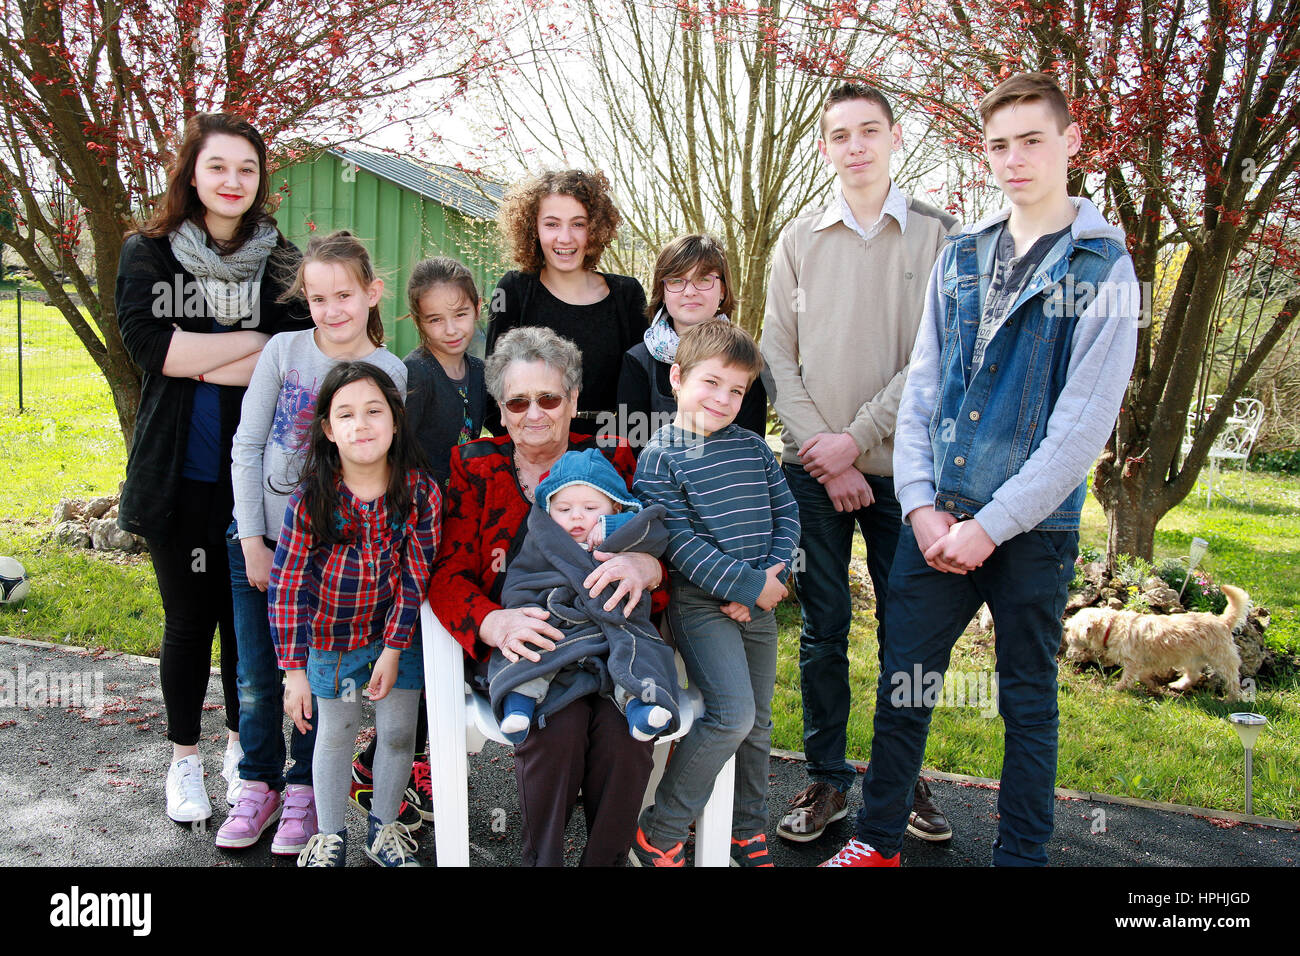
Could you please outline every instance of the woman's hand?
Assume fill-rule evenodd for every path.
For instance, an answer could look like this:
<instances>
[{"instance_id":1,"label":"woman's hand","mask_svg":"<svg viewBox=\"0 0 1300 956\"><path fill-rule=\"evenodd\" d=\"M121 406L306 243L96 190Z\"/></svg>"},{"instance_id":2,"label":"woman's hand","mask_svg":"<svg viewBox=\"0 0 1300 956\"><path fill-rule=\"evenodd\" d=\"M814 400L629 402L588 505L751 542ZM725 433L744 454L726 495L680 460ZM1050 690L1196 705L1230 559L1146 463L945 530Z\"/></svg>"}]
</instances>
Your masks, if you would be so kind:
<instances>
[{"instance_id":1,"label":"woman's hand","mask_svg":"<svg viewBox=\"0 0 1300 956\"><path fill-rule=\"evenodd\" d=\"M603 606L606 611L612 610L627 596L624 612L625 618L630 618L645 590L651 590L660 584L662 573L659 561L648 554L632 552L613 554L596 550L592 555L601 564L590 573L583 583L592 598L596 597L610 584L617 581L618 587Z\"/></svg>"},{"instance_id":2,"label":"woman's hand","mask_svg":"<svg viewBox=\"0 0 1300 956\"><path fill-rule=\"evenodd\" d=\"M514 663L522 657L533 662L540 661L540 654L528 645L543 651L554 650L556 641L563 639L563 635L559 630L545 622L550 613L539 607L505 608L491 612L483 619L479 631L479 640L491 648L499 648L509 662Z\"/></svg>"},{"instance_id":3,"label":"woman's hand","mask_svg":"<svg viewBox=\"0 0 1300 956\"><path fill-rule=\"evenodd\" d=\"M399 658L402 650L386 646L373 666L368 688L367 695L371 701L377 701L383 699L391 689L397 677Z\"/></svg>"},{"instance_id":4,"label":"woman's hand","mask_svg":"<svg viewBox=\"0 0 1300 956\"><path fill-rule=\"evenodd\" d=\"M312 694L304 669L292 669L285 672L285 700L284 705L285 713L293 720L294 724L301 733L306 734L313 728L309 722L312 717Z\"/></svg>"},{"instance_id":5,"label":"woman's hand","mask_svg":"<svg viewBox=\"0 0 1300 956\"><path fill-rule=\"evenodd\" d=\"M260 536L241 538L240 542L244 557L246 574L249 584L260 591L265 592L268 586L273 557L273 553L266 545Z\"/></svg>"}]
</instances>

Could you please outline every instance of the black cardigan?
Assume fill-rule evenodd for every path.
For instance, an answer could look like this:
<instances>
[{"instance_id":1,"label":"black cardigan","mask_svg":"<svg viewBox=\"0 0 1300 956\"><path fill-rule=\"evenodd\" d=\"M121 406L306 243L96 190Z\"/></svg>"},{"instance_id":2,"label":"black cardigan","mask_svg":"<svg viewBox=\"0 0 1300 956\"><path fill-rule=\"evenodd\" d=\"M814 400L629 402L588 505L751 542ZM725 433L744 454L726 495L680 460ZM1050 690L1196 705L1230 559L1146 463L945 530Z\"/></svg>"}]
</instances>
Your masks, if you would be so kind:
<instances>
[{"instance_id":1,"label":"black cardigan","mask_svg":"<svg viewBox=\"0 0 1300 956\"><path fill-rule=\"evenodd\" d=\"M186 332L211 333L213 320L191 274L174 258L168 237L150 238L136 233L125 239L114 293L119 325L125 348L144 373L140 400L119 509L118 525L125 530L148 537L165 538L172 532L197 381L163 375L162 369L176 324ZM302 299L282 305L275 301L285 289L300 256L298 248L281 236L266 268L262 282L257 330L269 334L312 327L309 310ZM231 445L238 423L245 387L220 386L222 483L229 490Z\"/></svg>"}]
</instances>

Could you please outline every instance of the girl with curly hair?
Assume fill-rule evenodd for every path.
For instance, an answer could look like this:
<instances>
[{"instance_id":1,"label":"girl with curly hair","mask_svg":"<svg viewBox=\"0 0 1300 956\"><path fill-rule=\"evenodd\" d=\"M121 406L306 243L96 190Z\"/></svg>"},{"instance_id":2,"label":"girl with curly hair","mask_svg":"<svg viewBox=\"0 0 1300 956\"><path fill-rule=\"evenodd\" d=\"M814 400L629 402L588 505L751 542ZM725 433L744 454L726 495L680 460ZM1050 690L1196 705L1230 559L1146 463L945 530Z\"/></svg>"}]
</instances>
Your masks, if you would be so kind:
<instances>
[{"instance_id":1,"label":"girl with curly hair","mask_svg":"<svg viewBox=\"0 0 1300 956\"><path fill-rule=\"evenodd\" d=\"M598 420L607 420L617 414L617 388L623 353L640 340L647 327L644 292L636 278L596 271L602 254L615 235L621 218L610 197L608 180L600 171L562 170L544 172L513 187L503 201L498 221L518 269L507 272L497 284L490 301L491 317L487 338L487 355L492 353L499 338L514 327L545 326L575 343L581 351L583 372L576 429L595 434ZM496 436L503 433L499 409L489 408L487 424Z\"/></svg>"}]
</instances>

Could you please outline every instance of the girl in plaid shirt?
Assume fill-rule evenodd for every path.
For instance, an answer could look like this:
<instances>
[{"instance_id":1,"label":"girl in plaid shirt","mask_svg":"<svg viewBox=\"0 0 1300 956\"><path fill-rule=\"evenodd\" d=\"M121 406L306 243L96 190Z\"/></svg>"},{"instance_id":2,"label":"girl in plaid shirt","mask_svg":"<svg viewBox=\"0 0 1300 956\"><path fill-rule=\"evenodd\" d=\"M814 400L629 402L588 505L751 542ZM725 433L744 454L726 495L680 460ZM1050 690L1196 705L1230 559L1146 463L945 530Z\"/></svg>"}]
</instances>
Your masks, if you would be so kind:
<instances>
[{"instance_id":1,"label":"girl in plaid shirt","mask_svg":"<svg viewBox=\"0 0 1300 956\"><path fill-rule=\"evenodd\" d=\"M299 856L299 866L343 866L346 840L344 810L350 786L352 750L360 723L360 687L367 682L375 707L378 739L373 806L369 815L366 854L382 866L414 866L415 841L396 817L411 765L423 670L419 643L412 638L439 538L441 501L435 481L419 465L419 453L408 431L401 395L385 371L362 361L337 364L323 380L313 418L301 482L290 500L275 553L270 580L270 616L279 665L286 671L285 710L303 732L310 728L314 693L319 723L313 757L313 778L320 829Z\"/></svg>"}]
</instances>

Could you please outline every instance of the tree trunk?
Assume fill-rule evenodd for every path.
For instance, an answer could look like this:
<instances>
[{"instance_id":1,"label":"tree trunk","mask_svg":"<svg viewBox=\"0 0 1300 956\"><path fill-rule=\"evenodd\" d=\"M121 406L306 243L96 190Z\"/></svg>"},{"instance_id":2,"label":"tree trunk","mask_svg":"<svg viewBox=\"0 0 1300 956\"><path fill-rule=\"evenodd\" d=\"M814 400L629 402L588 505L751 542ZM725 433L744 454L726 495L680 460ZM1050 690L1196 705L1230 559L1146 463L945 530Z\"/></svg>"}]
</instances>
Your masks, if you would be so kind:
<instances>
[{"instance_id":1,"label":"tree trunk","mask_svg":"<svg viewBox=\"0 0 1300 956\"><path fill-rule=\"evenodd\" d=\"M1154 535L1158 522L1169 509L1165 499L1163 478L1144 462L1133 460L1134 451L1127 449L1117 458L1109 448L1098 461L1095 470L1094 490L1103 506L1107 519L1107 568L1113 573L1119 555L1129 555L1151 561L1153 557Z\"/></svg>"}]
</instances>

